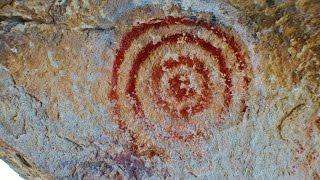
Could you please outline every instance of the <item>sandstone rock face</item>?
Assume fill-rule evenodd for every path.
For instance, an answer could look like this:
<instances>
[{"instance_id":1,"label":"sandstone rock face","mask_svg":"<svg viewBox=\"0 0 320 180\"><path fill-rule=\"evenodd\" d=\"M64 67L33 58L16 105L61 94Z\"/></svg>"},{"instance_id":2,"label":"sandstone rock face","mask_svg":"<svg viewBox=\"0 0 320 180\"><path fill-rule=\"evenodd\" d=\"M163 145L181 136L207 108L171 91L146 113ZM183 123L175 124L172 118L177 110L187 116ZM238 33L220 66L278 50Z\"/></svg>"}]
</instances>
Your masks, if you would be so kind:
<instances>
[{"instance_id":1,"label":"sandstone rock face","mask_svg":"<svg viewBox=\"0 0 320 180\"><path fill-rule=\"evenodd\" d=\"M281 1L254 0L205 1L187 0L178 1L120 0L101 1L97 0L57 0L11 1L0 1L0 157L9 163L25 178L66 179L270 179L278 178L320 179L320 1L314 0Z\"/></svg>"}]
</instances>

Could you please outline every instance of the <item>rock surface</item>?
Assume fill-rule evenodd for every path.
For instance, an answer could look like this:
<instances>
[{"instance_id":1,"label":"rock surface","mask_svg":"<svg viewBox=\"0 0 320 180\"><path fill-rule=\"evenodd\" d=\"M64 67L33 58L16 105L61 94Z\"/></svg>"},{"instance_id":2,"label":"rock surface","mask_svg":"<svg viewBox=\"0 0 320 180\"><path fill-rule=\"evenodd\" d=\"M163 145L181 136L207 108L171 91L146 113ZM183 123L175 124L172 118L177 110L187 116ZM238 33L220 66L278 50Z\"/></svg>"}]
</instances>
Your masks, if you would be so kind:
<instances>
[{"instance_id":1,"label":"rock surface","mask_svg":"<svg viewBox=\"0 0 320 180\"><path fill-rule=\"evenodd\" d=\"M180 1L118 0L103 1L95 0L32 0L0 0L0 156L11 165L25 178L65 179L186 179L270 179L279 178L320 179L320 2L316 0L283 1L277 0L250 0L207 1L185 0Z\"/></svg>"}]
</instances>

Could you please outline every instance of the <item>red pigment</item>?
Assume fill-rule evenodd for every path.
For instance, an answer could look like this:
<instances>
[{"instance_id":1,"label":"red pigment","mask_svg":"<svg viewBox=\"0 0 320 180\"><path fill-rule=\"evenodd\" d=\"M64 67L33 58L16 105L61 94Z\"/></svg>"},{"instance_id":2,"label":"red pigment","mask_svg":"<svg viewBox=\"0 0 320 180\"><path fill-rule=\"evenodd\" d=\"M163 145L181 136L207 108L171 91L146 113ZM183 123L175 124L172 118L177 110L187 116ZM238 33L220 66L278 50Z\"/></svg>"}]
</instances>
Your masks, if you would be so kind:
<instances>
[{"instance_id":1,"label":"red pigment","mask_svg":"<svg viewBox=\"0 0 320 180\"><path fill-rule=\"evenodd\" d=\"M173 60L169 60L164 63L162 68L159 64L154 66L152 76L152 84L153 94L156 101L158 105L172 115L172 117L177 118L181 117L186 118L200 112L210 104L211 100L212 94L210 90L210 85L212 84L210 81L210 72L205 68L205 64L196 58L194 59L184 56L179 56L178 61ZM183 65L194 69L197 73L201 75L202 79L201 97L198 102L195 106L189 106L185 107L180 110L175 109L171 108L168 102L161 98L160 93L161 92L160 85L160 80L164 73L163 68L170 70L178 67ZM183 92L179 92L179 90L176 90L176 94L179 96L184 96ZM170 79L169 82L170 84Z\"/></svg>"},{"instance_id":2,"label":"red pigment","mask_svg":"<svg viewBox=\"0 0 320 180\"><path fill-rule=\"evenodd\" d=\"M109 94L109 99L116 102L114 110L115 117L121 125L122 129L127 129L125 121L120 119L120 108L118 102L117 103L118 98L117 89L118 84L119 70L124 58L126 52L132 44L132 42L145 32L152 28L164 27L176 24L181 24L187 26L199 26L205 28L210 31L217 35L221 39L225 39L225 41L234 52L236 56L237 61L240 70L244 70L248 67L245 61L244 55L241 51L240 45L235 41L234 37L230 36L223 31L217 26L214 26L204 21L197 21L189 19L178 17L171 17L171 16L161 19L154 19L146 23L141 24L132 28L132 30L124 35L120 44L120 47L116 53L116 57L113 65L111 85L111 90ZM225 99L224 105L228 108L230 104L232 98L231 89L232 85L229 71L227 70L224 60L223 62L219 60L219 70L226 76L225 81L226 86L225 87L224 97ZM127 91L129 95L137 100L135 89L135 85L131 83L135 82L135 78L131 78L131 82L128 84ZM202 45L202 47L206 50L214 52L216 48L212 48L210 43L203 41L205 40L198 40ZM142 115L143 110L141 109L141 105L138 100L136 102L135 109L136 113ZM136 74L137 70L140 66L135 65L131 70L130 74ZM244 88L247 89L249 77L243 77L246 78L246 83L244 84ZM223 58L220 51L216 51L215 55L221 56ZM146 54L140 53L142 57L147 55L150 53L144 52ZM143 49L147 50L151 48L150 46ZM246 102L240 101L244 104ZM173 37L170 38L174 39Z\"/></svg>"},{"instance_id":3,"label":"red pigment","mask_svg":"<svg viewBox=\"0 0 320 180\"><path fill-rule=\"evenodd\" d=\"M111 85L111 90L109 94L110 100L118 100L118 95L116 91L118 82L117 82L119 74L119 69L123 61L125 52L128 50L134 40L147 31L152 28L156 28L169 26L175 24L181 24L187 26L200 26L207 29L215 34L221 39L226 39L226 42L234 52L236 55L237 60L239 64L239 69L242 70L246 69L247 65L243 54L241 51L240 45L235 41L234 37L230 36L223 31L217 26L213 26L213 25L207 22L203 21L197 21L180 17L175 17L169 16L162 19L153 19L147 23L143 23L137 26L134 26L131 31L124 35L120 44L121 44L119 49L117 52L113 67ZM225 96L227 97L224 104L229 105L231 100L231 96L230 88L232 87L227 85L225 92ZM119 115L119 109L114 112Z\"/></svg>"},{"instance_id":4,"label":"red pigment","mask_svg":"<svg viewBox=\"0 0 320 180\"><path fill-rule=\"evenodd\" d=\"M194 95L195 95L195 90L192 88L188 87L190 84L190 80L185 76L178 74L180 75L175 75L173 78L169 79L170 88L170 92L175 98L178 102L181 102ZM187 87L184 87L185 86Z\"/></svg>"},{"instance_id":5,"label":"red pigment","mask_svg":"<svg viewBox=\"0 0 320 180\"><path fill-rule=\"evenodd\" d=\"M144 62L149 56L152 52L162 45L167 44L172 44L177 43L178 40L182 38L188 43L195 44L207 51L218 60L219 71L224 74L223 79L224 77L226 86L225 88L225 106L228 107L231 101L231 85L232 87L230 73L226 66L224 58L221 50L213 46L209 43L199 38L187 33L183 34L176 34L166 37L162 38L160 41L155 44L152 42L148 43L138 54L136 58L134 59L132 67L129 73L129 78L127 86L127 92L134 101L134 108L137 115L143 118L143 111L141 103L137 95L136 90L136 80L139 69ZM204 106L200 105L193 108L187 108L182 111L184 115L188 114L193 115L193 114L202 110ZM205 68L203 64L196 67L195 71L203 71ZM210 99L207 96L206 99ZM156 75L159 76L159 74Z\"/></svg>"}]
</instances>

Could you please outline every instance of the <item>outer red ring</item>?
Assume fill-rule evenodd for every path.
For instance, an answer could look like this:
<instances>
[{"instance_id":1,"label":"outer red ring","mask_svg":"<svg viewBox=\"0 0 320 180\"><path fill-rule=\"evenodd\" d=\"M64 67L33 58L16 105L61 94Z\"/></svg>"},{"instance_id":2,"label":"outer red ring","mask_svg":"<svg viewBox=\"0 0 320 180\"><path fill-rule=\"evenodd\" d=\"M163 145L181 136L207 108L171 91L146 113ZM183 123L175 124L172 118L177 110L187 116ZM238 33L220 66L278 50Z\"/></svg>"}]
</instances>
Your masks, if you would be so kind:
<instances>
[{"instance_id":1,"label":"outer red ring","mask_svg":"<svg viewBox=\"0 0 320 180\"><path fill-rule=\"evenodd\" d=\"M146 23L143 23L137 26L134 26L131 31L125 34L122 39L119 50L117 51L115 60L113 66L111 85L111 89L109 95L110 100L115 102L114 113L116 116L120 129L127 129L126 122L117 117L120 117L120 108L118 102L118 96L117 91L119 72L120 67L124 59L125 52L131 47L132 42L145 32L152 28L156 28L173 25L174 24L181 24L187 26L199 26L204 28L218 36L220 39L224 39L225 41L234 52L237 60L239 70L243 70L247 68L246 62L240 46L235 40L234 37L231 36L222 31L218 26L212 25L206 22L202 21L197 21L189 19L171 16L161 19L154 19ZM232 99L232 95L231 90L232 84L229 71L226 67L223 57L221 53L221 50L214 47L209 43L199 38L197 41L194 36L187 35L190 42L198 41L201 42L203 41L203 48L210 51L216 51L213 55L219 58L219 63L218 61L220 72L225 75L225 85L226 83L224 94L225 99L224 104L225 107L229 107ZM131 76L129 83L127 87L127 92L131 97L136 98L135 86L136 85L132 83L135 82L135 76ZM134 108L138 115L143 116L143 112L141 108L141 103L139 106L139 101L135 101L137 102ZM137 74L139 66L134 65L130 71L130 75ZM250 80L247 76L243 77L245 82L244 87L246 91ZM148 45L143 49L145 50L149 48L153 49L155 46ZM169 41L174 41L175 37L171 37L166 40ZM144 54L140 52L138 56L144 58ZM241 98L241 103L245 105L245 100ZM159 46L160 44L156 45Z\"/></svg>"}]
</instances>

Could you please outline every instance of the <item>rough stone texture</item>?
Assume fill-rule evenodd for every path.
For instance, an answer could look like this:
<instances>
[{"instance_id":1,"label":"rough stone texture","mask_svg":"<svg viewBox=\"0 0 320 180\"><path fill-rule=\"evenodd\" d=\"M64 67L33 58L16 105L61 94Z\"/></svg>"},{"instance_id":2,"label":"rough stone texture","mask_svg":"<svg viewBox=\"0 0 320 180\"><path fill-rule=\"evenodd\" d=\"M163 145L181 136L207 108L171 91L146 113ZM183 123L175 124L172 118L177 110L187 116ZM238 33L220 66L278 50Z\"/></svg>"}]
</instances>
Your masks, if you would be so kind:
<instances>
[{"instance_id":1,"label":"rough stone texture","mask_svg":"<svg viewBox=\"0 0 320 180\"><path fill-rule=\"evenodd\" d=\"M174 179L178 178L223 179L270 179L279 178L320 179L320 2L316 0L283 1L277 0L250 0L208 1L184 0L180 1L118 0L103 1L95 0L48 1L0 0L0 157L7 161L25 178L62 179L126 179L130 178L143 179ZM114 103L109 96L112 85L113 65L123 37L133 26L153 19L168 16L202 19L213 24L217 24L238 40L247 58L250 80L244 113L240 118L235 108L231 108L230 119L236 116L237 123L221 129L216 124L208 127L208 138L191 140L187 142L158 139L150 135L153 131L138 128L129 112L121 114L130 127L124 129L114 116ZM135 47L140 48L138 42Z\"/></svg>"}]
</instances>

